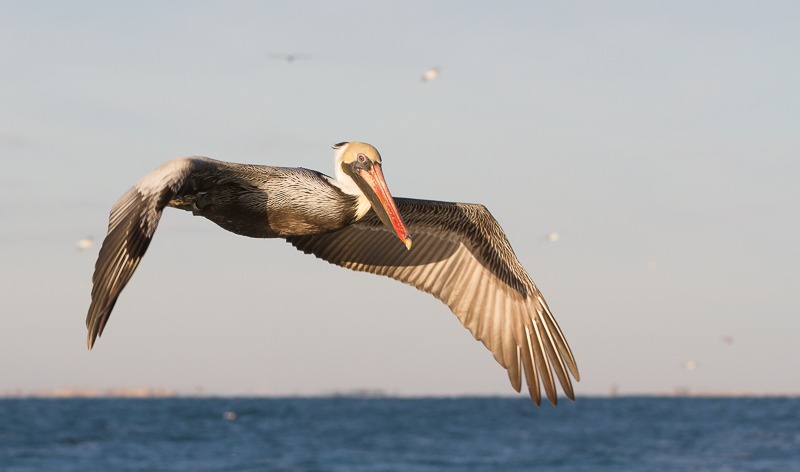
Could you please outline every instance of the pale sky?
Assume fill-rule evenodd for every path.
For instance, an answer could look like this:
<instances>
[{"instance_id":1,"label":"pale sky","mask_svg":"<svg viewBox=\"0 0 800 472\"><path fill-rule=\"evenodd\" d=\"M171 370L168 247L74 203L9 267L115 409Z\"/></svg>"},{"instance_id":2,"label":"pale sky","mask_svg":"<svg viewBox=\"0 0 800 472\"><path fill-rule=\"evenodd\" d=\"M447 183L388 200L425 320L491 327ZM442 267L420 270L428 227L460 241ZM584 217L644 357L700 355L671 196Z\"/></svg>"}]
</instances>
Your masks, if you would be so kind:
<instances>
[{"instance_id":1,"label":"pale sky","mask_svg":"<svg viewBox=\"0 0 800 472\"><path fill-rule=\"evenodd\" d=\"M105 332L91 353L85 349L85 320L98 246L81 252L75 246L85 236L103 239L110 207L137 180L165 160L184 155L204 155L227 161L306 167L332 174L332 144L350 139L371 142L382 152L385 176L394 195L485 204L502 225L517 254L546 297L572 347L582 374L576 395L675 391L800 392L800 357L795 353L800 326L800 138L800 6L795 2L320 2L4 2L0 9L0 392L57 388L163 387L184 393L237 394L319 394L367 389L402 395L513 394L505 372L440 301L390 279L347 271L303 254L282 241L238 237L188 213L168 208L147 255L117 304ZM309 54L291 64L269 57L276 52ZM419 77L436 65L441 77L423 84ZM360 288L360 299L342 297Z\"/></svg>"}]
</instances>

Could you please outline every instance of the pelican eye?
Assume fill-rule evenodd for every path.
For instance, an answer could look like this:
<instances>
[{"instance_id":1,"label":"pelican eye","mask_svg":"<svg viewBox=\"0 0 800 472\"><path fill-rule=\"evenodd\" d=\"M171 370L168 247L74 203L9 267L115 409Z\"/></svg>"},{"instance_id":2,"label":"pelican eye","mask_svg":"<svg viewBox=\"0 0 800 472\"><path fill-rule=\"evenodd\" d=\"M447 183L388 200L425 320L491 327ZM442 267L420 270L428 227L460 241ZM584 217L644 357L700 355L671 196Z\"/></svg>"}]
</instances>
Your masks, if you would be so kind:
<instances>
[{"instance_id":1,"label":"pelican eye","mask_svg":"<svg viewBox=\"0 0 800 472\"><path fill-rule=\"evenodd\" d=\"M357 156L358 161L361 163L365 163L367 159L365 155L366 154L360 153Z\"/></svg>"}]
</instances>

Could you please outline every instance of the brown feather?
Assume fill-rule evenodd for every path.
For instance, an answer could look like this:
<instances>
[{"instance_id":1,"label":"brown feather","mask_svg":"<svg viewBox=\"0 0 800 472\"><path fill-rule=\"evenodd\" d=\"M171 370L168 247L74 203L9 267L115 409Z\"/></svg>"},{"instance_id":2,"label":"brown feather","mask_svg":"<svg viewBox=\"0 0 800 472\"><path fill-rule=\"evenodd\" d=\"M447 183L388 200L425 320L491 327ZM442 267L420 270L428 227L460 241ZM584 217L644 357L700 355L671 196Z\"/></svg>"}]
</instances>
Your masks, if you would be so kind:
<instances>
[{"instance_id":1,"label":"brown feather","mask_svg":"<svg viewBox=\"0 0 800 472\"><path fill-rule=\"evenodd\" d=\"M395 198L398 208L414 238L414 245L409 252L371 211L362 220L335 231L321 234L287 237L288 241L302 251L343 267L390 277L429 293L449 306L465 327L492 352L497 362L507 369L513 387L519 391L521 371L524 371L531 397L536 404L540 402L540 379L548 398L554 405L557 401L552 368L566 395L574 400L574 392L565 365L577 381L578 371L570 349L537 288L517 259L501 228L485 207L476 205Z\"/></svg>"}]
</instances>

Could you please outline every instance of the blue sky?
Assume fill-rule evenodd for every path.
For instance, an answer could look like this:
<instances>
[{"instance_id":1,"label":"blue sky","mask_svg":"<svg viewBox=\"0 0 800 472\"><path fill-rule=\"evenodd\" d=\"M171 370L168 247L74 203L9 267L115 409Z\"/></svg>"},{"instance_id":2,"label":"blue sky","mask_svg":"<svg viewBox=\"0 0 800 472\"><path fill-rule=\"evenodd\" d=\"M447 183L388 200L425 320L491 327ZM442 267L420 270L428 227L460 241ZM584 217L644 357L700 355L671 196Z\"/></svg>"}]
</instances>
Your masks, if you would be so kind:
<instances>
[{"instance_id":1,"label":"blue sky","mask_svg":"<svg viewBox=\"0 0 800 472\"><path fill-rule=\"evenodd\" d=\"M794 348L798 331L800 175L800 39L795 31L800 8L792 2L505 2L488 7L480 2L242 2L3 2L0 18L0 291L0 391L74 387L150 386L222 394L315 394L371 388L397 394L511 394L506 374L439 301L391 280L346 271L304 255L282 241L240 238L188 213L167 210L151 248L117 306L94 351L86 352L84 323L97 247L80 253L74 243L89 235L101 240L113 202L147 172L169 158L199 154L230 161L305 167L333 174L331 144L348 139L371 142L382 152L386 178L394 195L486 204L501 224L517 254L547 298L571 344L582 373L577 395L675 391L800 392ZM340 296L353 283L365 288L365 299L356 305ZM267 58L278 51L311 54L291 64ZM436 65L441 78L422 84L420 74ZM544 239L553 230L562 236L555 244Z\"/></svg>"}]
</instances>

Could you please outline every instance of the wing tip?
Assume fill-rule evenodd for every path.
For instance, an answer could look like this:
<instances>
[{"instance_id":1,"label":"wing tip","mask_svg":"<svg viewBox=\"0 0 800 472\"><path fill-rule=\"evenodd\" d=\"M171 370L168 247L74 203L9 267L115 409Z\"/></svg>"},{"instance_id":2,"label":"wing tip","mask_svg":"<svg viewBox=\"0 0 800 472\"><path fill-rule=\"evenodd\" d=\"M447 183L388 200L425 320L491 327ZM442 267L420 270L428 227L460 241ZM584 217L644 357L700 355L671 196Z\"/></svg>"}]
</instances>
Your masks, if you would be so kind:
<instances>
[{"instance_id":1,"label":"wing tip","mask_svg":"<svg viewBox=\"0 0 800 472\"><path fill-rule=\"evenodd\" d=\"M87 322L87 326L88 330L87 335L87 347L89 351L91 351L97 339L101 335L101 330L99 329L95 320L90 318Z\"/></svg>"},{"instance_id":2,"label":"wing tip","mask_svg":"<svg viewBox=\"0 0 800 472\"><path fill-rule=\"evenodd\" d=\"M535 389L529 388L529 391L530 397L535 406L540 407L541 405L541 394L538 389L539 388Z\"/></svg>"},{"instance_id":3,"label":"wing tip","mask_svg":"<svg viewBox=\"0 0 800 472\"><path fill-rule=\"evenodd\" d=\"M568 367L572 375L576 382L580 382L580 374L578 370L577 364L573 362L568 364Z\"/></svg>"}]
</instances>

